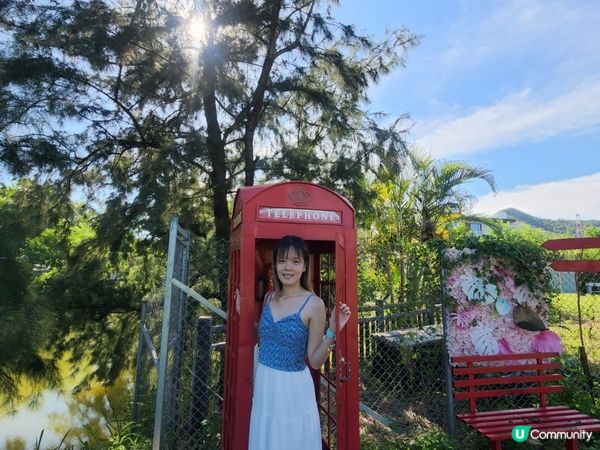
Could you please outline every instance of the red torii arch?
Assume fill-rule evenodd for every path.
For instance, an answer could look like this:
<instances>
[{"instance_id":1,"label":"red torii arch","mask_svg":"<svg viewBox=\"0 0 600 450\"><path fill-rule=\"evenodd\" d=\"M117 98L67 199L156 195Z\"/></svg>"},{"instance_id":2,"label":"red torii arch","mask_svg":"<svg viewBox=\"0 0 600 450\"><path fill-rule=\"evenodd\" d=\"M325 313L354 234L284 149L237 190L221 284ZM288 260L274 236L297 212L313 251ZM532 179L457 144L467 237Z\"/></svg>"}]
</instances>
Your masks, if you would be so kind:
<instances>
[{"instance_id":1,"label":"red torii arch","mask_svg":"<svg viewBox=\"0 0 600 450\"><path fill-rule=\"evenodd\" d=\"M547 249L556 251L563 250L595 249L600 248L600 237L581 237L579 238L570 238L550 240L543 243L542 246ZM560 272L600 272L600 260L555 260L550 265L553 269Z\"/></svg>"}]
</instances>

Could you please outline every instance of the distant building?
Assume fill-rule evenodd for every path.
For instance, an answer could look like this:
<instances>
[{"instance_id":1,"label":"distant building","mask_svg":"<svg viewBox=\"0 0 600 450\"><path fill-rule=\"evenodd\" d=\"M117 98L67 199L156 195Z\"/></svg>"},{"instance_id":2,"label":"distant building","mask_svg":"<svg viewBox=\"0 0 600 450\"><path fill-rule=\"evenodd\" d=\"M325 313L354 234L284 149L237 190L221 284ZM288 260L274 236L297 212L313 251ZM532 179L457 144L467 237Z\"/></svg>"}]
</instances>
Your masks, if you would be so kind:
<instances>
[{"instance_id":1,"label":"distant building","mask_svg":"<svg viewBox=\"0 0 600 450\"><path fill-rule=\"evenodd\" d=\"M518 222L515 218L511 216L505 211L500 211L491 216L493 217L491 218L507 223L511 225L516 223Z\"/></svg>"},{"instance_id":2,"label":"distant building","mask_svg":"<svg viewBox=\"0 0 600 450\"><path fill-rule=\"evenodd\" d=\"M480 222L474 222L476 221L472 222L468 222L467 225L468 225L471 232L474 236L480 236L484 234L484 224Z\"/></svg>"},{"instance_id":3,"label":"distant building","mask_svg":"<svg viewBox=\"0 0 600 450\"><path fill-rule=\"evenodd\" d=\"M477 221L467 221L466 223L469 228L471 232L474 236L479 236L489 234L492 232L491 228L485 224L481 222ZM491 216L491 220L492 219L508 224L511 228L515 228L524 224L512 217L505 212L501 211Z\"/></svg>"}]
</instances>

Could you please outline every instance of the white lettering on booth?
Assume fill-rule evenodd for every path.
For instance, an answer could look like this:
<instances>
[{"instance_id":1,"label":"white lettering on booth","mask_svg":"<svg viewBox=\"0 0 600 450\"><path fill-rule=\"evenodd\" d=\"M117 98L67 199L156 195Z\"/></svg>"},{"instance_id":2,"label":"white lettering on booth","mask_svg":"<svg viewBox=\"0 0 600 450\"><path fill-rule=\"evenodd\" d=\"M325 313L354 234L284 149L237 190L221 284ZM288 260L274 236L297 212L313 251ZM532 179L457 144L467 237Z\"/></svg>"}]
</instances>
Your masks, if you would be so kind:
<instances>
[{"instance_id":1,"label":"white lettering on booth","mask_svg":"<svg viewBox=\"0 0 600 450\"><path fill-rule=\"evenodd\" d=\"M258 208L258 219L261 220L287 222L285 221L303 222L320 223L341 224L341 212L337 211L299 209L287 208L263 207Z\"/></svg>"}]
</instances>

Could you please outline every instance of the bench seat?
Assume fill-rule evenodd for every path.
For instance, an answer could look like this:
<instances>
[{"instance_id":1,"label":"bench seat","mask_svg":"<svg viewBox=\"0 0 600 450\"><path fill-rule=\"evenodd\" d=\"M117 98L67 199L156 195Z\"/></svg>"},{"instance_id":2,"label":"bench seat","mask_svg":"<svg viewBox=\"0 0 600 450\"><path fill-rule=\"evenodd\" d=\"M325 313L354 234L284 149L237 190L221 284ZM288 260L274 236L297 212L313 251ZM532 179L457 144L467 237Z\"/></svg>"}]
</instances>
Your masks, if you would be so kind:
<instances>
[{"instance_id":1,"label":"bench seat","mask_svg":"<svg viewBox=\"0 0 600 450\"><path fill-rule=\"evenodd\" d=\"M567 406L548 406L547 401L547 394L560 392L564 389L560 383L562 376L559 363L555 362L559 355L555 353L529 353L523 354L482 356L481 355L452 357L454 396L456 400L469 400L469 412L456 414L457 418L490 439L491 449L499 450L501 441L512 439L513 427L521 425L530 425L531 429L543 432L575 432L582 431L591 432L600 431L600 420ZM541 407L518 408L479 412L476 408L476 401L486 398L500 397L525 394L538 395ZM566 449L577 450L577 438L566 439ZM525 382L528 387L522 387Z\"/></svg>"},{"instance_id":2,"label":"bench seat","mask_svg":"<svg viewBox=\"0 0 600 450\"><path fill-rule=\"evenodd\" d=\"M544 408L533 408L504 410L489 412L456 414L458 418L492 440L507 440L512 438L512 429L518 425L530 425L540 431L578 431L584 429L588 431L600 431L600 421L576 410L563 406L552 406Z\"/></svg>"}]
</instances>

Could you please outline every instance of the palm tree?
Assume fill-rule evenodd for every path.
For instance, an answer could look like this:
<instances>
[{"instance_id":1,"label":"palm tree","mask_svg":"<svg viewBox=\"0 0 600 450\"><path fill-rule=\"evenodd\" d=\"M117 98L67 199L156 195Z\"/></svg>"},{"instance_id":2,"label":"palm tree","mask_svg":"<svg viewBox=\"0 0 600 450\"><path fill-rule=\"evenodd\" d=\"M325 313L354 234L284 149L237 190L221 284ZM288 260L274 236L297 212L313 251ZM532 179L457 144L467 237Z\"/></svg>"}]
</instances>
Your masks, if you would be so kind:
<instances>
[{"instance_id":1,"label":"palm tree","mask_svg":"<svg viewBox=\"0 0 600 450\"><path fill-rule=\"evenodd\" d=\"M488 219L471 215L466 215L465 212L472 203L473 196L461 189L465 183L479 179L486 182L495 194L497 190L495 180L490 170L472 166L467 163L458 161L436 161L429 157L422 157L411 150L409 157L414 174L411 193L414 203L415 221L419 231L419 238L421 242L425 242L438 235L440 231L457 221L476 220L494 227L494 222Z\"/></svg>"},{"instance_id":2,"label":"palm tree","mask_svg":"<svg viewBox=\"0 0 600 450\"><path fill-rule=\"evenodd\" d=\"M408 308L420 307L437 296L431 293L436 290L435 281L439 275L435 268L433 247L422 244L441 234L458 220L478 220L493 227L497 226L491 220L464 214L473 198L461 188L469 181L481 179L488 183L495 193L496 187L494 178L489 170L473 167L463 162L436 161L428 157L422 157L413 151L409 151L397 170L388 170L384 163L369 186L376 193L372 205L372 214L366 222L365 255L362 274L368 279L366 284L379 295L385 295L394 301L406 303Z\"/></svg>"}]
</instances>

